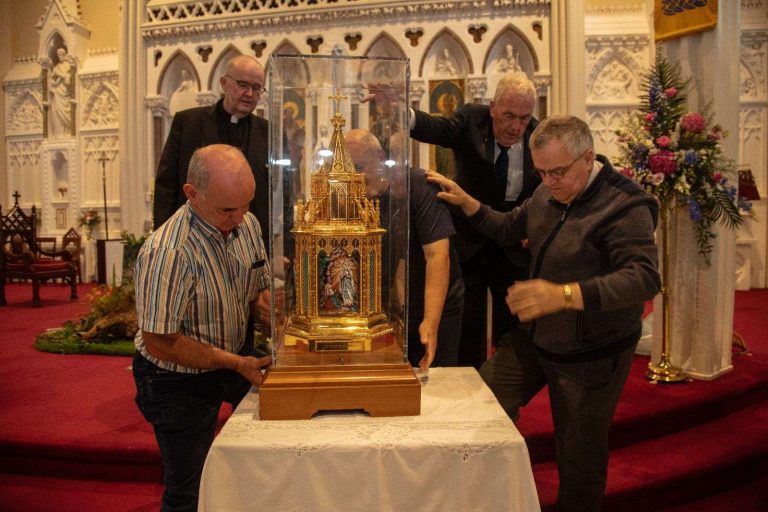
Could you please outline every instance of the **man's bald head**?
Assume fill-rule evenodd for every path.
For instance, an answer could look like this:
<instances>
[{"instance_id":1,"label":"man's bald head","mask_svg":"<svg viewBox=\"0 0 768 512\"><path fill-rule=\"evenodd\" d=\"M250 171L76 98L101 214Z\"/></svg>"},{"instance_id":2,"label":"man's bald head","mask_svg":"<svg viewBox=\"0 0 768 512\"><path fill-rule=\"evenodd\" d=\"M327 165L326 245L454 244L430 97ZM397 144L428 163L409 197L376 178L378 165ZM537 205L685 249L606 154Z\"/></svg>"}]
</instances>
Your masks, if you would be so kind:
<instances>
[{"instance_id":1,"label":"man's bald head","mask_svg":"<svg viewBox=\"0 0 768 512\"><path fill-rule=\"evenodd\" d=\"M239 149L225 144L215 144L198 149L193 155L190 163L187 182L183 189L193 208L198 215L224 233L228 233L241 222L255 194L255 180L247 160Z\"/></svg>"},{"instance_id":2,"label":"man's bald head","mask_svg":"<svg viewBox=\"0 0 768 512\"><path fill-rule=\"evenodd\" d=\"M362 162L367 159L376 158L380 162L384 158L384 153L378 140L370 131L363 129L350 129L345 134L345 141L350 155L356 166L358 161Z\"/></svg>"},{"instance_id":3,"label":"man's bald head","mask_svg":"<svg viewBox=\"0 0 768 512\"><path fill-rule=\"evenodd\" d=\"M370 131L363 129L351 129L345 133L345 141L348 151L357 171L364 173L366 180L366 192L368 196L373 197L379 195L387 185L387 180L382 170L382 166L384 159L384 152L378 140Z\"/></svg>"}]
</instances>

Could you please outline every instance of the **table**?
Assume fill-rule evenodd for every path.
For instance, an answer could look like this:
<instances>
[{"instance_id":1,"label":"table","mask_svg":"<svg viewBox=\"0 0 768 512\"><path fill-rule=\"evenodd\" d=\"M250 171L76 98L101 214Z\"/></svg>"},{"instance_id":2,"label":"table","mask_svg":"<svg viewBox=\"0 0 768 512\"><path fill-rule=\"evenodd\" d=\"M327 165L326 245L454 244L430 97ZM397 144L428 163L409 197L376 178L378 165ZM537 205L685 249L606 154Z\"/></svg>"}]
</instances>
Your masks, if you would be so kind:
<instances>
[{"instance_id":1,"label":"table","mask_svg":"<svg viewBox=\"0 0 768 512\"><path fill-rule=\"evenodd\" d=\"M421 416L372 418L360 413L334 413L300 421L261 421L258 417L258 393L252 390L235 410L212 445L203 470L199 502L199 511L349 512L406 511L465 512L540 511L527 445L474 368L432 368L422 389Z\"/></svg>"}]
</instances>

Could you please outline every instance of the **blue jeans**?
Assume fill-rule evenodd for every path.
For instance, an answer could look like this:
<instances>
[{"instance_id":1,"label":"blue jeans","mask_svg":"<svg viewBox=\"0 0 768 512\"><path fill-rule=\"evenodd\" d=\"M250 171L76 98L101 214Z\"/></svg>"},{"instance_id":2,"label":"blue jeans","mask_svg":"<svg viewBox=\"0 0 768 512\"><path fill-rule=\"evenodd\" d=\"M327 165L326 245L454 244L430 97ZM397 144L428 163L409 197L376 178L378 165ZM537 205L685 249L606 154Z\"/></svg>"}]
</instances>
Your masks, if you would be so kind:
<instances>
[{"instance_id":1,"label":"blue jeans","mask_svg":"<svg viewBox=\"0 0 768 512\"><path fill-rule=\"evenodd\" d=\"M219 410L223 402L231 402L235 408L249 390L252 384L235 372L221 369L199 374L185 374L162 369L149 361L137 352L133 361L133 373L137 391L135 400L144 417L152 424L164 466L164 492L161 511L196 511L201 474L207 453L213 441ZM250 349L245 348L240 352L248 351L250 356Z\"/></svg>"}]
</instances>

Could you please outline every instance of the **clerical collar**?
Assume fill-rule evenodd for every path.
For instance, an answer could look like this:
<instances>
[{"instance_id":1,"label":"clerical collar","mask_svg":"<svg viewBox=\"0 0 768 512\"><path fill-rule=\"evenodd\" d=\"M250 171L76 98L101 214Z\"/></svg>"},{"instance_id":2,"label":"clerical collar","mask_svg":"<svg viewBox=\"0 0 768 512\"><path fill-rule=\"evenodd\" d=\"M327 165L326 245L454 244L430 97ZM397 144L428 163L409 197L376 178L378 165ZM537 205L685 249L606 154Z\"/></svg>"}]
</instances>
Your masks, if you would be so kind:
<instances>
[{"instance_id":1,"label":"clerical collar","mask_svg":"<svg viewBox=\"0 0 768 512\"><path fill-rule=\"evenodd\" d=\"M225 120L229 124L236 125L248 120L250 116L249 115L239 118L233 114L228 113L223 105L223 99L218 101L216 106L218 111L218 115L221 120Z\"/></svg>"}]
</instances>

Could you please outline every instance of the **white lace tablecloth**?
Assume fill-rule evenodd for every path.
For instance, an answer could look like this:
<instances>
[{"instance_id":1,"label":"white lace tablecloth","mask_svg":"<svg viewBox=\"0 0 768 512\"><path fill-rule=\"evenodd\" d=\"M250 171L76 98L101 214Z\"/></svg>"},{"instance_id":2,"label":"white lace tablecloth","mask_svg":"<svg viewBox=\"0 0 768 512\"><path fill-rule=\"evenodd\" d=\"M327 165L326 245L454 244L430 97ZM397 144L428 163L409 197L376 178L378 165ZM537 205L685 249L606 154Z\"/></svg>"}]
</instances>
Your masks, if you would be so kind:
<instances>
[{"instance_id":1,"label":"white lace tablecloth","mask_svg":"<svg viewBox=\"0 0 768 512\"><path fill-rule=\"evenodd\" d=\"M475 370L471 368L432 368L422 391L421 416L373 418L360 414L330 414L303 421L260 421L258 415L258 394L252 391L237 408L215 440L206 460L200 489L199 510L213 512L237 511L304 512L431 512L485 512L540 511L527 448L523 439Z\"/></svg>"}]
</instances>

